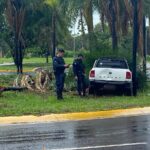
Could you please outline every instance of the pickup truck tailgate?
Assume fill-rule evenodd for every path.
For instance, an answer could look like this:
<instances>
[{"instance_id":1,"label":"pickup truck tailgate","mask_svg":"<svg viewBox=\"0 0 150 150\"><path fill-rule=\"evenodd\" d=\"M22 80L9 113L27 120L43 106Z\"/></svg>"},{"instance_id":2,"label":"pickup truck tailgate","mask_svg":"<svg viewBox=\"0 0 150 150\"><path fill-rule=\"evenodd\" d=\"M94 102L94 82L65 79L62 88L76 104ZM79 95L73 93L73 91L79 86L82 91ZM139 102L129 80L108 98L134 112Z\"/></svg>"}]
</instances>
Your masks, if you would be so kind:
<instances>
[{"instance_id":1,"label":"pickup truck tailgate","mask_svg":"<svg viewBox=\"0 0 150 150\"><path fill-rule=\"evenodd\" d=\"M130 79L126 79L126 72L130 72L129 71L128 69L120 69L106 68L96 68L95 71L95 80L99 80L112 81L127 81Z\"/></svg>"}]
</instances>

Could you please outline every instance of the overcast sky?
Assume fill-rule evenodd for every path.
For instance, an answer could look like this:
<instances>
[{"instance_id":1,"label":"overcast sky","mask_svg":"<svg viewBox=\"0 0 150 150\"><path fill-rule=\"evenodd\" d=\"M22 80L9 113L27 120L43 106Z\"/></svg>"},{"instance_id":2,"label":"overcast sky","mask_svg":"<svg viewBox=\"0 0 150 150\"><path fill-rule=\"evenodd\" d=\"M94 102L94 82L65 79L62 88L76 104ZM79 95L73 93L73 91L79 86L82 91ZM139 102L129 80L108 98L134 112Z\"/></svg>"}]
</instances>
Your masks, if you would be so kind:
<instances>
[{"instance_id":1,"label":"overcast sky","mask_svg":"<svg viewBox=\"0 0 150 150\"><path fill-rule=\"evenodd\" d=\"M77 28L78 26L78 18L76 22L76 24L72 27L74 28L70 29L72 34L75 35L73 34L77 35L79 32ZM93 17L94 26L99 23L100 18L99 20L99 14L96 12L94 12ZM87 33L87 29L86 27L86 31Z\"/></svg>"}]
</instances>

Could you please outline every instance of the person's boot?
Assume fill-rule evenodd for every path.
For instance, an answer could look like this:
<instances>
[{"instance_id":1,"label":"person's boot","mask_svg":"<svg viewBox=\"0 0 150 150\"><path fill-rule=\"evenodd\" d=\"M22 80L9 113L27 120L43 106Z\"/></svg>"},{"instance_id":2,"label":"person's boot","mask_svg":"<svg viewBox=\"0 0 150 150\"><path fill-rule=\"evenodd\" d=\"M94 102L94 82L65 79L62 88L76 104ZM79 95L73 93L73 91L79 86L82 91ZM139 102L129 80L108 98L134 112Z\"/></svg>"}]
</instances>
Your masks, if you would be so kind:
<instances>
[{"instance_id":1,"label":"person's boot","mask_svg":"<svg viewBox=\"0 0 150 150\"><path fill-rule=\"evenodd\" d=\"M63 100L63 98L62 93L58 93L57 96L58 101L59 100Z\"/></svg>"},{"instance_id":2,"label":"person's boot","mask_svg":"<svg viewBox=\"0 0 150 150\"><path fill-rule=\"evenodd\" d=\"M78 91L78 95L81 96L82 95L80 91Z\"/></svg>"},{"instance_id":3,"label":"person's boot","mask_svg":"<svg viewBox=\"0 0 150 150\"><path fill-rule=\"evenodd\" d=\"M86 95L86 91L87 90L83 89L83 94L82 94L84 98Z\"/></svg>"},{"instance_id":4,"label":"person's boot","mask_svg":"<svg viewBox=\"0 0 150 150\"><path fill-rule=\"evenodd\" d=\"M83 91L83 95L81 96L85 97L86 95Z\"/></svg>"},{"instance_id":5,"label":"person's boot","mask_svg":"<svg viewBox=\"0 0 150 150\"><path fill-rule=\"evenodd\" d=\"M61 93L60 98L62 101L64 99Z\"/></svg>"}]
</instances>

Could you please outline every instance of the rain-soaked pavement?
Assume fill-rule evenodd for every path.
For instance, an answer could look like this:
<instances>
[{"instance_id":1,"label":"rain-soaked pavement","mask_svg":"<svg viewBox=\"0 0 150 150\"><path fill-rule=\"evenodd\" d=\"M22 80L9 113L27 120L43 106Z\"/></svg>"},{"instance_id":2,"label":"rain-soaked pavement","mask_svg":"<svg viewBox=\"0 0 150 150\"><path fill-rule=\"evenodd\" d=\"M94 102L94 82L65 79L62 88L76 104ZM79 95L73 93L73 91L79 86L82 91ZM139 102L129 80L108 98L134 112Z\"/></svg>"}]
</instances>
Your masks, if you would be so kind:
<instances>
[{"instance_id":1,"label":"rain-soaked pavement","mask_svg":"<svg viewBox=\"0 0 150 150\"><path fill-rule=\"evenodd\" d=\"M150 116L146 116L123 117L107 119L101 119L81 121L75 121L57 122L34 124L28 124L0 125L0 150L59 150L99 150L150 150Z\"/></svg>"}]
</instances>

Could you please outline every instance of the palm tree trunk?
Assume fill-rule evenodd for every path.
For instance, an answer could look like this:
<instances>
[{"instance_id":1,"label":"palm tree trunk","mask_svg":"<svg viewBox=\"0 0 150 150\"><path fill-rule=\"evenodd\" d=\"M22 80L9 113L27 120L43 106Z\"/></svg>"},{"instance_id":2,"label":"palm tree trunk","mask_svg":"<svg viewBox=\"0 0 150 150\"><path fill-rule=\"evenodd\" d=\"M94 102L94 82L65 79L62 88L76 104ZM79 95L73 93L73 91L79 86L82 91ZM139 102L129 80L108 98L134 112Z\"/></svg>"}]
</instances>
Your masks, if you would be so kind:
<instances>
[{"instance_id":1,"label":"palm tree trunk","mask_svg":"<svg viewBox=\"0 0 150 150\"><path fill-rule=\"evenodd\" d=\"M53 49L52 53L52 57L55 57L56 53L56 17L55 12L53 12L52 19L52 51Z\"/></svg>"},{"instance_id":2,"label":"palm tree trunk","mask_svg":"<svg viewBox=\"0 0 150 150\"><path fill-rule=\"evenodd\" d=\"M137 94L137 84L136 80L137 74L136 76L137 71L136 66L137 68L136 64L137 64L136 60L137 62L137 53L138 43L138 39L139 33L138 35L139 31L138 33L139 28L138 23L138 0L134 0L132 1L134 10L133 26L133 45L132 60L132 66L133 82L133 95L136 96Z\"/></svg>"},{"instance_id":3,"label":"palm tree trunk","mask_svg":"<svg viewBox=\"0 0 150 150\"><path fill-rule=\"evenodd\" d=\"M109 9L110 9L112 24L111 28L112 34L112 48L113 50L117 50L118 46L118 41L116 29L117 21L116 19L115 8L114 0L110 0Z\"/></svg>"},{"instance_id":4,"label":"palm tree trunk","mask_svg":"<svg viewBox=\"0 0 150 150\"><path fill-rule=\"evenodd\" d=\"M146 76L146 33L147 35L146 30L146 19L147 18L143 17L143 71L145 74Z\"/></svg>"},{"instance_id":5,"label":"palm tree trunk","mask_svg":"<svg viewBox=\"0 0 150 150\"><path fill-rule=\"evenodd\" d=\"M22 35L21 32L22 34L22 29L25 13L25 9L22 3L22 1L18 0L8 0L6 11L6 13L7 19L12 31L14 34L14 46L13 57L15 64L17 68L17 72L18 74L23 72L23 68L22 70L23 64L22 66L23 58L23 45L25 48L25 46Z\"/></svg>"},{"instance_id":6,"label":"palm tree trunk","mask_svg":"<svg viewBox=\"0 0 150 150\"><path fill-rule=\"evenodd\" d=\"M138 39L139 37L138 42L138 51L139 55L143 60L143 0L138 0L138 20L139 30L139 34Z\"/></svg>"},{"instance_id":7,"label":"palm tree trunk","mask_svg":"<svg viewBox=\"0 0 150 150\"><path fill-rule=\"evenodd\" d=\"M101 25L103 33L104 31L105 33L105 17L103 12L102 11L100 18Z\"/></svg>"},{"instance_id":8,"label":"palm tree trunk","mask_svg":"<svg viewBox=\"0 0 150 150\"><path fill-rule=\"evenodd\" d=\"M97 39L95 35L94 34L93 16L93 9L92 0L91 0L87 2L84 10L84 15L86 23L88 28L89 40L89 50L92 51L96 49L97 45Z\"/></svg>"},{"instance_id":9,"label":"palm tree trunk","mask_svg":"<svg viewBox=\"0 0 150 150\"><path fill-rule=\"evenodd\" d=\"M81 39L82 49L84 49L84 45L85 37L85 30L84 25L83 14L83 10L81 8L80 12L80 16L81 26L81 30L82 34Z\"/></svg>"},{"instance_id":10,"label":"palm tree trunk","mask_svg":"<svg viewBox=\"0 0 150 150\"><path fill-rule=\"evenodd\" d=\"M128 26L129 28L128 23L129 19L128 18L128 14L126 10L124 10L124 14L121 27L122 31L122 35L125 36L128 34Z\"/></svg>"}]
</instances>

